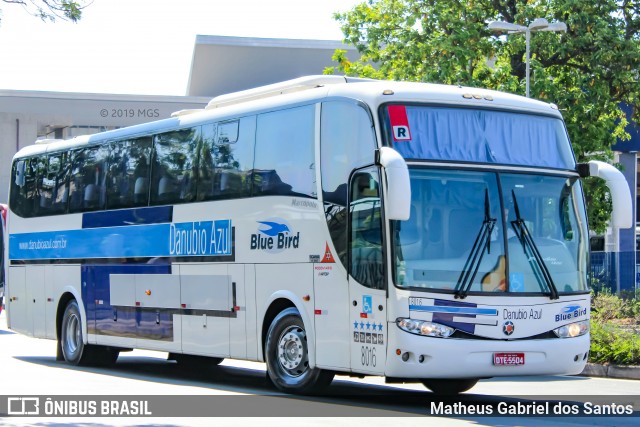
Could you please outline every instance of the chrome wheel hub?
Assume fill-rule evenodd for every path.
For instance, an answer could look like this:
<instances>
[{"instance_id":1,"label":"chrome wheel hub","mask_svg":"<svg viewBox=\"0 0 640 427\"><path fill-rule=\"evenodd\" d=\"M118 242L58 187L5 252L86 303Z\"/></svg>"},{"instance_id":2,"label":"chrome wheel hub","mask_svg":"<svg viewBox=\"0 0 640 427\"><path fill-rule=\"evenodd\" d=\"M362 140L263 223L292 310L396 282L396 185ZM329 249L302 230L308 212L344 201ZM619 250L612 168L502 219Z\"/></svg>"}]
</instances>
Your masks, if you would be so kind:
<instances>
[{"instance_id":1,"label":"chrome wheel hub","mask_svg":"<svg viewBox=\"0 0 640 427\"><path fill-rule=\"evenodd\" d=\"M68 319L65 333L66 339L64 344L66 351L65 353L69 355L73 355L78 349L81 337L81 332L79 324L79 319L77 315L71 314Z\"/></svg>"},{"instance_id":2,"label":"chrome wheel hub","mask_svg":"<svg viewBox=\"0 0 640 427\"><path fill-rule=\"evenodd\" d=\"M308 357L305 330L297 326L291 326L282 333L278 342L278 360L280 365L286 373L292 376L301 376L308 368Z\"/></svg>"}]
</instances>

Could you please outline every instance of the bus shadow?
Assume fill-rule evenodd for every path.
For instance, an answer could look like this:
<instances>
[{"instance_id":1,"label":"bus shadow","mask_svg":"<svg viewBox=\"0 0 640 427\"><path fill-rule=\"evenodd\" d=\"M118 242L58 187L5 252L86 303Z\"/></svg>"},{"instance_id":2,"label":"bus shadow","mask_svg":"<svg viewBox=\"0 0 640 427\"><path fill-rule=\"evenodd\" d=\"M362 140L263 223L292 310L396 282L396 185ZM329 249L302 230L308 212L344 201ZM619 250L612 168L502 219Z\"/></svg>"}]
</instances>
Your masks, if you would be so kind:
<instances>
[{"instance_id":1,"label":"bus shadow","mask_svg":"<svg viewBox=\"0 0 640 427\"><path fill-rule=\"evenodd\" d=\"M281 410L281 416L286 416L291 404L304 405L309 408L309 416L333 416L337 413L350 413L357 416L420 416L429 415L432 408L441 402L458 403L473 406L492 406L494 414L500 402L531 402L535 397L518 396L510 397L465 393L457 396L447 397L438 396L426 390L405 389L386 385L364 384L340 376L331 384L324 394L309 396L295 396L281 393L268 381L265 370L223 365L190 369L171 361L151 357L133 356L119 358L116 364L107 368L72 366L49 357L31 357L26 356L15 358L25 362L82 372L163 384L184 386L268 397L275 405L273 410L277 413ZM448 418L482 421L489 419L468 414L462 416L448 413ZM531 418L532 424L521 423L525 420L519 419L519 425L535 425L536 418ZM510 425L506 418L501 418L500 425ZM568 401L573 399L568 396L559 400ZM244 416L259 416L249 412Z\"/></svg>"},{"instance_id":2,"label":"bus shadow","mask_svg":"<svg viewBox=\"0 0 640 427\"><path fill-rule=\"evenodd\" d=\"M518 382L533 382L531 383L542 382L546 383L555 382L582 381L588 380L590 377L582 376L558 376L549 375L545 376L524 376L518 377ZM513 377L494 377L490 379L493 382L509 382L513 381Z\"/></svg>"},{"instance_id":3,"label":"bus shadow","mask_svg":"<svg viewBox=\"0 0 640 427\"><path fill-rule=\"evenodd\" d=\"M140 356L119 358L116 363L108 367L73 366L52 357L36 356L14 356L15 359L30 363L76 371L129 379L173 385L183 385L227 391L254 393L262 391L276 391L270 388L264 371L239 368L228 366L213 366L203 370L201 367L191 369L180 365L175 362L157 358ZM238 390L239 386L246 390Z\"/></svg>"},{"instance_id":4,"label":"bus shadow","mask_svg":"<svg viewBox=\"0 0 640 427\"><path fill-rule=\"evenodd\" d=\"M19 360L40 365L108 376L173 385L186 386L232 392L289 399L358 408L374 408L378 411L388 411L405 413L409 415L425 415L426 404L436 395L426 390L412 390L382 385L364 384L350 381L344 377L335 379L323 394L308 396L297 396L285 394L276 389L267 378L265 370L224 365L212 366L205 369L199 367L191 369L181 366L174 362L150 357L120 357L117 362L109 368L72 366L64 362L56 361L54 357L22 356L13 356ZM366 415L362 411L361 416Z\"/></svg>"}]
</instances>

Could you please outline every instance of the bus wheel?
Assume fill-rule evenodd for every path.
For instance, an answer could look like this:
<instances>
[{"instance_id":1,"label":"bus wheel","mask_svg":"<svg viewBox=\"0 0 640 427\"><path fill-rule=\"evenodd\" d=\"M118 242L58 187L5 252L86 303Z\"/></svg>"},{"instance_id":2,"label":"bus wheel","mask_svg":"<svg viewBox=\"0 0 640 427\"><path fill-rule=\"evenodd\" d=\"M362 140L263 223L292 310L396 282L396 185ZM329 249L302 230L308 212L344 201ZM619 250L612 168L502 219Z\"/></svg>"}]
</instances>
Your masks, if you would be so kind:
<instances>
[{"instance_id":1,"label":"bus wheel","mask_svg":"<svg viewBox=\"0 0 640 427\"><path fill-rule=\"evenodd\" d=\"M65 361L73 365L95 365L106 366L114 363L119 355L119 351L115 348L91 345L87 345L83 343L81 316L76 300L71 300L66 307L63 316L60 337L60 344L63 356Z\"/></svg>"},{"instance_id":2,"label":"bus wheel","mask_svg":"<svg viewBox=\"0 0 640 427\"><path fill-rule=\"evenodd\" d=\"M293 308L287 308L277 315L270 326L267 336L266 347L266 359L268 375L275 386L282 391L290 393L307 394L318 392L330 384L334 375L334 373L317 368L310 369L309 365L307 337L304 325L297 309Z\"/></svg>"},{"instance_id":3,"label":"bus wheel","mask_svg":"<svg viewBox=\"0 0 640 427\"><path fill-rule=\"evenodd\" d=\"M444 395L455 395L470 390L478 381L478 379L423 379L422 382L428 389L437 394Z\"/></svg>"},{"instance_id":4,"label":"bus wheel","mask_svg":"<svg viewBox=\"0 0 640 427\"><path fill-rule=\"evenodd\" d=\"M82 329L81 318L77 302L74 299L67 304L64 312L60 337L63 356L65 361L71 364L76 365L80 364L84 350L84 346L82 334Z\"/></svg>"}]
</instances>

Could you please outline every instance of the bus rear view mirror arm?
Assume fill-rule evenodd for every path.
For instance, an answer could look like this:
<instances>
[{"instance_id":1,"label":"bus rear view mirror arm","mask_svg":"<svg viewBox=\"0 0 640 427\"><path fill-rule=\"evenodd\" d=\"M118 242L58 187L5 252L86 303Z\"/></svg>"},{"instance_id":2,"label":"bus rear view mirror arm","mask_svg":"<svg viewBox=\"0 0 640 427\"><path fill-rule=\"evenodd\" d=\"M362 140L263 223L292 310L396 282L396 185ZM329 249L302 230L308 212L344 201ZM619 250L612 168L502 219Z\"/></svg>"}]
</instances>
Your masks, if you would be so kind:
<instances>
[{"instance_id":1,"label":"bus rear view mirror arm","mask_svg":"<svg viewBox=\"0 0 640 427\"><path fill-rule=\"evenodd\" d=\"M389 147L381 147L376 153L376 163L384 168L387 184L386 212L388 220L399 220L404 221L409 219L411 202L411 192L409 174L406 162L397 151Z\"/></svg>"},{"instance_id":2,"label":"bus rear view mirror arm","mask_svg":"<svg viewBox=\"0 0 640 427\"><path fill-rule=\"evenodd\" d=\"M581 177L591 176L600 178L605 180L606 184L610 191L613 206L611 224L615 228L630 228L632 225L632 202L629 187L624 176L618 169L611 165L602 161L592 160L585 164L578 164L578 170Z\"/></svg>"}]
</instances>

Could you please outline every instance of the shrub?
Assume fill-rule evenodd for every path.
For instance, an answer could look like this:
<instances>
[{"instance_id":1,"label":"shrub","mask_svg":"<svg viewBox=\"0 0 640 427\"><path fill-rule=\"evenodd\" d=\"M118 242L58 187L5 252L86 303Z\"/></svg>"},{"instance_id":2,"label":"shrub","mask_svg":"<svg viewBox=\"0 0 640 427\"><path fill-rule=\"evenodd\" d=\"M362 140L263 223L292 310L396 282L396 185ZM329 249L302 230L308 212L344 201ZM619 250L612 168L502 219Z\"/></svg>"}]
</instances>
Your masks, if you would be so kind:
<instances>
[{"instance_id":1,"label":"shrub","mask_svg":"<svg viewBox=\"0 0 640 427\"><path fill-rule=\"evenodd\" d=\"M600 292L592 297L591 306L591 314L594 319L605 322L614 319L618 319L626 317L624 314L625 306L625 301L619 297L608 292Z\"/></svg>"},{"instance_id":2,"label":"shrub","mask_svg":"<svg viewBox=\"0 0 640 427\"><path fill-rule=\"evenodd\" d=\"M636 333L632 330L624 329L610 322L601 322L596 319L591 319L591 343L589 361L595 363L608 363L622 365L640 365L640 335Z\"/></svg>"},{"instance_id":3,"label":"shrub","mask_svg":"<svg viewBox=\"0 0 640 427\"><path fill-rule=\"evenodd\" d=\"M621 297L624 303L623 305L622 318L634 318L636 323L640 323L640 287L634 291L625 291L621 292Z\"/></svg>"},{"instance_id":4,"label":"shrub","mask_svg":"<svg viewBox=\"0 0 640 427\"><path fill-rule=\"evenodd\" d=\"M596 363L605 363L625 365L640 365L640 326L625 328L620 326L621 322L627 325L640 325L640 292L636 291L622 292L619 297L604 289L592 296L591 317L591 344L589 361Z\"/></svg>"}]
</instances>

